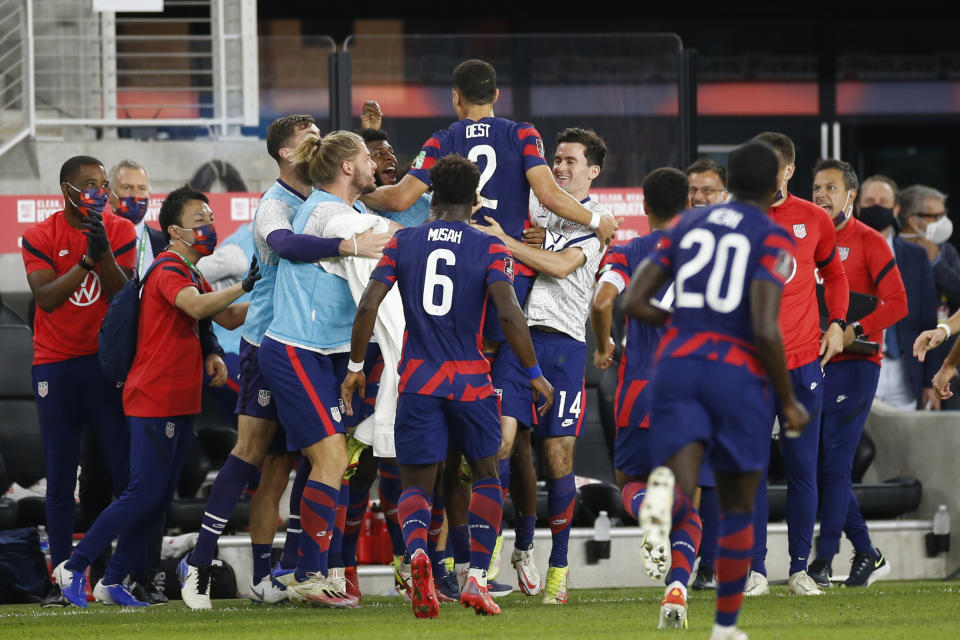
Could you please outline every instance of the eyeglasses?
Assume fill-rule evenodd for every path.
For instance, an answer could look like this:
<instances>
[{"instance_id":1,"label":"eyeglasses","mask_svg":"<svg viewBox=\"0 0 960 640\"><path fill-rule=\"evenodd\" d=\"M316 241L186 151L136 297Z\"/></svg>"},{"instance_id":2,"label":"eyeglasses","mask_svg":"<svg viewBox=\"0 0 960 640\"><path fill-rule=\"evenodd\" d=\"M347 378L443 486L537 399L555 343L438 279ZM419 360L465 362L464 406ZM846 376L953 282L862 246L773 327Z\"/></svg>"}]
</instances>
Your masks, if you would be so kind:
<instances>
[{"instance_id":1,"label":"eyeglasses","mask_svg":"<svg viewBox=\"0 0 960 640\"><path fill-rule=\"evenodd\" d=\"M700 188L690 187L689 190L689 196L692 197L696 196L699 191L704 197L708 198L714 194L725 191L725 189L719 189L707 187Z\"/></svg>"},{"instance_id":2,"label":"eyeglasses","mask_svg":"<svg viewBox=\"0 0 960 640\"><path fill-rule=\"evenodd\" d=\"M946 209L942 212L936 213L920 213L912 214L919 217L930 220L935 221L947 216L948 212Z\"/></svg>"}]
</instances>

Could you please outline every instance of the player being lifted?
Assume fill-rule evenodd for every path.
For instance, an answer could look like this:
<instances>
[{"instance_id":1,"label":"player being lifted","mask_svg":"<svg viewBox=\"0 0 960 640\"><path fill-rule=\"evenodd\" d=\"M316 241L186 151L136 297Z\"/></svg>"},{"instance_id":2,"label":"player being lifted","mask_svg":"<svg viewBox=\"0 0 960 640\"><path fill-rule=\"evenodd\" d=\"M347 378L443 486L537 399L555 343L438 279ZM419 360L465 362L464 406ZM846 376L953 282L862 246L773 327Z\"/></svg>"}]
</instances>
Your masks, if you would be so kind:
<instances>
[{"instance_id":1,"label":"player being lifted","mask_svg":"<svg viewBox=\"0 0 960 640\"><path fill-rule=\"evenodd\" d=\"M542 601L551 604L564 604L567 599L567 547L576 492L573 471L574 448L584 417L585 400L584 375L586 356L585 325L594 279L605 248L598 236L585 226L571 222L549 211L531 197L531 219L546 231L543 249L532 247L513 237L491 217L485 218L490 227L479 227L498 236L518 259L538 272L525 307L526 314L537 356L557 391L557 401L553 411L539 419L536 429L543 438L547 472L548 505L553 543ZM579 129L566 129L559 134L554 173L562 187L577 201L605 220L614 220L613 216L589 196L590 184L599 174L605 160L606 146L596 132ZM504 427L504 442L500 456L506 463L518 423L532 427L534 413L526 385L523 365L512 350L502 346L494 366L494 378L502 387L501 408ZM523 510L524 518L520 518L513 558L522 590L532 595L539 583L531 552L535 515ZM506 473L510 465L502 464L501 472Z\"/></svg>"},{"instance_id":2,"label":"player being lifted","mask_svg":"<svg viewBox=\"0 0 960 640\"><path fill-rule=\"evenodd\" d=\"M646 491L647 477L651 470L650 451L650 412L652 401L652 379L657 346L664 332L662 327L649 325L628 317L626 321L626 344L620 363L615 401L616 432L614 466L625 509L636 519ZM626 288L639 264L653 252L670 222L687 204L689 184L686 176L676 168L659 168L650 173L643 182L644 206L652 230L650 234L611 249L605 256L591 306L591 322L598 347L593 355L595 367L606 369L612 362L615 345L610 335L613 309L616 296ZM697 509L691 509L686 522L680 523L669 532L672 560L666 580L667 586L661 605L658 628L683 628L687 627L686 612L687 586L702 536L701 520ZM644 571L654 580L661 580L666 572L667 552L666 547L649 550L643 546ZM702 464L698 486L714 485L713 474L708 464ZM672 305L674 291L672 287L658 292L656 299L665 307Z\"/></svg>"},{"instance_id":3,"label":"player being lifted","mask_svg":"<svg viewBox=\"0 0 960 640\"><path fill-rule=\"evenodd\" d=\"M407 330L404 343L395 434L396 450L404 488L398 507L412 567L412 598L414 615L421 618L438 617L439 607L426 544L437 464L447 457L448 441L464 453L471 466L473 486L469 509L471 538L470 570L459 601L480 614L497 614L500 610L487 593L486 576L502 513L502 496L497 475L496 454L500 444L500 425L496 398L489 376L490 367L481 350L481 320L491 297L510 346L518 353L530 387L545 400L539 411L545 414L552 406L553 388L540 371L522 311L512 290L513 258L503 243L467 224L476 201L480 172L472 162L452 154L437 161L429 172L434 189L436 221L398 231L391 240L360 301L353 328L348 376L341 387L346 413L352 413L352 394L364 388L363 361L380 303L396 282L401 294Z\"/></svg>"},{"instance_id":4,"label":"player being lifted","mask_svg":"<svg viewBox=\"0 0 960 640\"><path fill-rule=\"evenodd\" d=\"M651 452L654 463L667 465L653 469L638 518L646 534L645 545L653 548L667 540L672 524L683 522L690 509L704 451L707 447L716 476L721 513L716 565L717 583L716 619L711 640L746 639L735 625L743 597L753 539L753 505L757 484L767 463L770 424L772 420L771 383L787 420L782 421L788 437L798 437L810 418L795 396L785 363L782 342L777 322L781 288L792 272L794 246L787 233L770 220L765 213L777 189L778 158L767 144L753 141L730 153L728 187L735 201L688 212L659 242L655 252L638 267L626 292L626 313L648 324L662 325L671 318L671 325L660 342L652 385ZM676 295L672 315L651 303L651 297L672 278Z\"/></svg>"}]
</instances>

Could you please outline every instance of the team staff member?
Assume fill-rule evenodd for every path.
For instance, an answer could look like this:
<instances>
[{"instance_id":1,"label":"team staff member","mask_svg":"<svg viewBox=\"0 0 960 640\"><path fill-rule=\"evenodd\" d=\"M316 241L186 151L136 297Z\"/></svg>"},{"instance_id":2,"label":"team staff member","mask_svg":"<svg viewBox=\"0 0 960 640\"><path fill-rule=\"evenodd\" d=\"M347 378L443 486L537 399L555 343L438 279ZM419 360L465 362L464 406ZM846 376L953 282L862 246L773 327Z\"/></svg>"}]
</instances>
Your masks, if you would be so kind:
<instances>
[{"instance_id":1,"label":"team staff member","mask_svg":"<svg viewBox=\"0 0 960 640\"><path fill-rule=\"evenodd\" d=\"M788 193L787 185L795 172L795 147L791 139L780 133L764 132L754 138L772 146L780 161L777 198L769 210L769 216L796 241L795 268L784 285L779 318L788 368L797 397L811 416L809 425L800 437L780 440L787 477L787 516L790 562L788 592L800 595L820 595L820 591L806 573L818 505L816 472L820 433L820 417L823 398L823 366L843 348L843 335L849 298L849 287L836 248L836 234L833 223L823 208ZM754 560L746 591L747 595L769 594L765 563L767 520L769 512L765 483L760 484L756 511ZM823 278L830 323L822 338L819 323L819 310L815 286L815 268ZM785 417L778 407L781 424Z\"/></svg>"},{"instance_id":2,"label":"team staff member","mask_svg":"<svg viewBox=\"0 0 960 640\"><path fill-rule=\"evenodd\" d=\"M168 250L157 256L158 263L143 286L139 313L136 354L123 389L123 409L128 418L130 438L130 483L124 493L101 514L68 560L56 566L53 574L67 601L86 609L84 568L118 535L117 549L101 581L95 586L94 597L106 603L127 606L146 606L132 596L122 580L142 558L156 522L168 506L193 439L193 416L201 410L201 386L204 369L214 377L214 384L225 382L227 371L216 344L216 352L204 356L198 320L210 318L231 328L243 323L246 308L228 306L252 286L259 276L255 264L243 282L215 293L196 268L195 261L213 251L217 237L206 195L185 186L170 193L160 209L160 223L169 242Z\"/></svg>"},{"instance_id":3,"label":"team staff member","mask_svg":"<svg viewBox=\"0 0 960 640\"><path fill-rule=\"evenodd\" d=\"M91 156L75 156L64 162L59 175L65 208L25 232L21 245L27 279L37 305L34 327L34 354L32 375L43 436L47 485L45 506L51 556L54 566L65 561L71 552L74 527L74 495L81 438L85 427L95 427L109 468L114 495L119 495L127 485L128 438L119 390L104 377L97 357L99 329L105 315L109 298L121 288L133 271L136 237L132 223L105 211L109 184L102 163ZM64 606L66 602L56 593L44 604Z\"/></svg>"},{"instance_id":4,"label":"team staff member","mask_svg":"<svg viewBox=\"0 0 960 640\"><path fill-rule=\"evenodd\" d=\"M110 204L116 214L133 222L137 236L135 273L139 275L144 273L154 259L166 246L167 242L161 230L146 224L145 219L149 204L150 192L150 182L148 170L141 163L125 158L111 168L108 175L110 182Z\"/></svg>"},{"instance_id":5,"label":"team staff member","mask_svg":"<svg viewBox=\"0 0 960 640\"><path fill-rule=\"evenodd\" d=\"M831 561L838 550L841 530L846 532L855 549L854 563L845 586L867 586L879 577L890 572L890 567L880 552L873 547L866 525L853 492L851 478L854 455L875 395L880 371L881 352L868 356L844 351L834 357L824 368L824 394L818 474L821 525L816 557L807 572L819 587L830 587ZM859 338L882 343L882 332L906 316L908 311L906 291L891 249L884 236L851 216L859 185L855 172L849 163L833 159L820 159L814 167L813 197L816 204L824 208L834 221L837 229L838 255L843 263L851 290L876 296L879 301L874 311L845 327L844 346Z\"/></svg>"}]
</instances>

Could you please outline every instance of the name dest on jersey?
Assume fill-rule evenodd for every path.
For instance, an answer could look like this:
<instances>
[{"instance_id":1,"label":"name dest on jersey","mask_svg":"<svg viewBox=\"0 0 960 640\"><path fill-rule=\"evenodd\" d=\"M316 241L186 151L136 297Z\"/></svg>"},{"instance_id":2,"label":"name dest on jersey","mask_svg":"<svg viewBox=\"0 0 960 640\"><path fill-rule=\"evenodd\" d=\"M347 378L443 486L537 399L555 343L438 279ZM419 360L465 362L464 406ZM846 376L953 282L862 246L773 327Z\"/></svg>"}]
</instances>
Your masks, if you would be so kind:
<instances>
[{"instance_id":1,"label":"name dest on jersey","mask_svg":"<svg viewBox=\"0 0 960 640\"><path fill-rule=\"evenodd\" d=\"M435 228L428 231L428 241L445 241L459 244L461 241L462 231L445 228Z\"/></svg>"},{"instance_id":2,"label":"name dest on jersey","mask_svg":"<svg viewBox=\"0 0 960 640\"><path fill-rule=\"evenodd\" d=\"M489 137L490 124L476 123L466 127L466 139L484 137Z\"/></svg>"}]
</instances>

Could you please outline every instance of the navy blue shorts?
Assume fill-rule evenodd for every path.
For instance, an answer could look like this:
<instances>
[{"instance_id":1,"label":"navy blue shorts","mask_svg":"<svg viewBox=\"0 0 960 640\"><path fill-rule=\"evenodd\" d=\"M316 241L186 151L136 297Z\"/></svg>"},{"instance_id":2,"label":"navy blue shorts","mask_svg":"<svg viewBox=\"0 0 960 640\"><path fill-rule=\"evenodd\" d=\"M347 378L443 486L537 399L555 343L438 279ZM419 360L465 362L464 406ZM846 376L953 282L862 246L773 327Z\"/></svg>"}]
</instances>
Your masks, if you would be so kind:
<instances>
[{"instance_id":1,"label":"navy blue shorts","mask_svg":"<svg viewBox=\"0 0 960 640\"><path fill-rule=\"evenodd\" d=\"M344 433L346 427L340 399L340 388L349 354L324 355L308 350L284 344L265 336L258 353L260 369L264 378L274 393L280 422L286 433L288 451L299 451L337 433Z\"/></svg>"},{"instance_id":2,"label":"navy blue shorts","mask_svg":"<svg viewBox=\"0 0 960 640\"><path fill-rule=\"evenodd\" d=\"M501 443L501 429L496 396L492 394L486 398L470 401L461 401L411 393L403 393L399 396L394 436L398 463L406 465L430 464L446 460L449 441L471 461L496 455Z\"/></svg>"},{"instance_id":3,"label":"navy blue shorts","mask_svg":"<svg viewBox=\"0 0 960 640\"><path fill-rule=\"evenodd\" d=\"M773 393L766 378L759 378L745 369L723 363L691 358L662 358L657 365L652 383L651 434L651 464L658 467L689 443L700 441L706 445L712 470L720 472L737 473L760 471L768 465L771 428L774 414Z\"/></svg>"},{"instance_id":4,"label":"navy blue shorts","mask_svg":"<svg viewBox=\"0 0 960 640\"><path fill-rule=\"evenodd\" d=\"M586 405L586 392L584 378L586 355L586 344L561 333L551 333L531 328L530 332L538 361L544 376L554 386L554 404L546 416L537 416L532 397L532 392L527 375L514 352L506 345L502 345L494 365L498 374L494 381L494 386L501 389L501 415L516 418L520 423L535 427L542 437L580 436Z\"/></svg>"},{"instance_id":5,"label":"navy blue shorts","mask_svg":"<svg viewBox=\"0 0 960 640\"><path fill-rule=\"evenodd\" d=\"M494 342L505 344L505 336L500 325L496 306L489 298L486 305L482 331L484 339ZM534 276L515 275L513 284L519 305L523 307L528 296L534 280Z\"/></svg>"},{"instance_id":6,"label":"navy blue shorts","mask_svg":"<svg viewBox=\"0 0 960 640\"><path fill-rule=\"evenodd\" d=\"M235 414L274 421L278 421L277 407L270 388L261 372L258 354L259 348L241 337L239 351L240 371L238 384L240 388L238 395Z\"/></svg>"}]
</instances>

